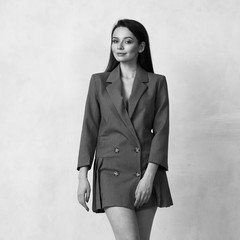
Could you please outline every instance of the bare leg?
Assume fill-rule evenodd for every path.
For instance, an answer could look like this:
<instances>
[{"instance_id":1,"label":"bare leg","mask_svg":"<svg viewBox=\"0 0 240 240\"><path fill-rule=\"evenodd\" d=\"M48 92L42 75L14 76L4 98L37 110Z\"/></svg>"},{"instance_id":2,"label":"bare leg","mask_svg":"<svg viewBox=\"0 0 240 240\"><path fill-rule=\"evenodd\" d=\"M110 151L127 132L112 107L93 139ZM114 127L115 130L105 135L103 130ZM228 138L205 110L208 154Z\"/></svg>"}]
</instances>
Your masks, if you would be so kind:
<instances>
[{"instance_id":1,"label":"bare leg","mask_svg":"<svg viewBox=\"0 0 240 240\"><path fill-rule=\"evenodd\" d=\"M149 240L150 238L151 230L153 221L157 208L158 207L151 207L149 208L142 209L140 210L136 210L137 221L138 223L140 235L140 239L143 240Z\"/></svg>"},{"instance_id":2,"label":"bare leg","mask_svg":"<svg viewBox=\"0 0 240 240\"><path fill-rule=\"evenodd\" d=\"M121 207L108 207L110 208L105 208L105 212L107 216L113 230L116 240L140 240L139 232L136 215L135 211L127 208Z\"/></svg>"}]
</instances>

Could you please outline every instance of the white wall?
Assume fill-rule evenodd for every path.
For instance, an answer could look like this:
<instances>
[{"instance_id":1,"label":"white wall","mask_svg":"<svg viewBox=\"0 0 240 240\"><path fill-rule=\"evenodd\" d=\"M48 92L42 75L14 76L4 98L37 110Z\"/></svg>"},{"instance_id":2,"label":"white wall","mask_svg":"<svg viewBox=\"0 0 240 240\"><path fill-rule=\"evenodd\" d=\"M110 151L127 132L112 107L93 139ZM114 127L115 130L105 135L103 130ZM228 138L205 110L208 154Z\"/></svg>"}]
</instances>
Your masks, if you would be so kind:
<instances>
[{"instance_id":1,"label":"white wall","mask_svg":"<svg viewBox=\"0 0 240 240\"><path fill-rule=\"evenodd\" d=\"M239 227L240 221L239 193L240 187L240 99L239 94L240 86L240 27L240 3L236 0L181 0L145 1L81 0L43 1L29 0L0 0L0 149L1 173L0 190L0 238L6 240L18 239L23 240L57 240L113 239L111 228L104 214L87 213L78 203L76 198L77 176L76 166L80 133L87 88L91 74L105 69L108 60L110 44L110 33L113 25L119 18L131 18L142 22L149 32L155 72L166 75L168 80L171 110L171 130L169 156L169 180L175 205L170 208L158 210L153 227L152 239L187 240L238 240L240 235Z\"/></svg>"}]
</instances>

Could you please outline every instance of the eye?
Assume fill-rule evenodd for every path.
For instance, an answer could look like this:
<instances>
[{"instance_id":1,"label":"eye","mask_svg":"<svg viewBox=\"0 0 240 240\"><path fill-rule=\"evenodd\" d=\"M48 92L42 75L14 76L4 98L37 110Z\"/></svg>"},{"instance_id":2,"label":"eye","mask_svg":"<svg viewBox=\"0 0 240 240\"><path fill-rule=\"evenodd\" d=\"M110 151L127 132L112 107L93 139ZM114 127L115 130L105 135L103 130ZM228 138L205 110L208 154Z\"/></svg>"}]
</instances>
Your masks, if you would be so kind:
<instances>
[{"instance_id":1,"label":"eye","mask_svg":"<svg viewBox=\"0 0 240 240\"><path fill-rule=\"evenodd\" d=\"M130 44L134 42L132 41L134 40L128 39L124 42L127 44Z\"/></svg>"},{"instance_id":2,"label":"eye","mask_svg":"<svg viewBox=\"0 0 240 240\"><path fill-rule=\"evenodd\" d=\"M117 43L119 41L116 39L112 39L112 43Z\"/></svg>"}]
</instances>

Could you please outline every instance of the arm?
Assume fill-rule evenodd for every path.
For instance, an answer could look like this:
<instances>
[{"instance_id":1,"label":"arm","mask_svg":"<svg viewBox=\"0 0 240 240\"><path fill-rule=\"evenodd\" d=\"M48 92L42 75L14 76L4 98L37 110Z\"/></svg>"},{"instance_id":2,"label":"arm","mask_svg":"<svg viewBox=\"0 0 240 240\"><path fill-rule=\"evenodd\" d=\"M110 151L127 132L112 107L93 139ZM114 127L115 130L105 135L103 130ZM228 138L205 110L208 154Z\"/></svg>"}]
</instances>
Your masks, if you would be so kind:
<instances>
[{"instance_id":1,"label":"arm","mask_svg":"<svg viewBox=\"0 0 240 240\"><path fill-rule=\"evenodd\" d=\"M142 179L140 180L135 192L135 204L134 202L135 207L139 207L148 201L150 197L152 192L153 182L157 171L159 167L163 168L164 170L168 170L168 147L169 125L169 103L167 85L166 78L164 77L161 82L158 86L157 91L155 106L155 115L153 125L154 136L152 140L147 168Z\"/></svg>"},{"instance_id":2,"label":"arm","mask_svg":"<svg viewBox=\"0 0 240 240\"><path fill-rule=\"evenodd\" d=\"M168 149L169 127L169 102L167 84L166 79L164 76L162 80L158 85L157 94L156 98L155 107L155 115L153 124L153 128L154 136L151 143L149 158L148 162L154 163L159 165L159 167L161 167L166 170L168 170Z\"/></svg>"},{"instance_id":3,"label":"arm","mask_svg":"<svg viewBox=\"0 0 240 240\"><path fill-rule=\"evenodd\" d=\"M80 181L85 178L88 178L88 171L89 169L86 165L85 167L81 167L79 170L79 174L78 177L79 181Z\"/></svg>"},{"instance_id":4,"label":"arm","mask_svg":"<svg viewBox=\"0 0 240 240\"><path fill-rule=\"evenodd\" d=\"M81 205L88 211L89 211L89 209L86 203L87 202L89 201L91 190L90 184L87 177L88 172L88 168L86 165L85 167L81 167L79 170L79 177L78 175L79 181L77 193L78 200Z\"/></svg>"},{"instance_id":5,"label":"arm","mask_svg":"<svg viewBox=\"0 0 240 240\"><path fill-rule=\"evenodd\" d=\"M143 177L144 178L152 184L154 180L155 176L156 173L159 165L154 163L149 162L146 170Z\"/></svg>"},{"instance_id":6,"label":"arm","mask_svg":"<svg viewBox=\"0 0 240 240\"><path fill-rule=\"evenodd\" d=\"M153 183L155 175L157 171L159 165L154 163L148 163L148 165L143 177L139 182L135 192L135 201L134 206L138 208L148 201L151 195L152 191Z\"/></svg>"},{"instance_id":7,"label":"arm","mask_svg":"<svg viewBox=\"0 0 240 240\"><path fill-rule=\"evenodd\" d=\"M98 102L97 98L96 89L94 78L94 76L92 76L90 81L88 93L86 102L85 106L85 110L82 128L82 131L79 152L78 159L77 170L79 170L79 181L77 193L79 203L88 211L90 210L86 204L89 200L91 189L90 184L88 180L88 172L92 165L97 140L99 124L100 120L100 111Z\"/></svg>"},{"instance_id":8,"label":"arm","mask_svg":"<svg viewBox=\"0 0 240 240\"><path fill-rule=\"evenodd\" d=\"M91 78L89 86L87 98L85 106L85 111L83 120L81 137L80 144L78 159L77 170L84 166L88 166L89 170L91 169L92 164L95 150L97 141L99 125L100 121L100 109L98 100L97 95L97 89L96 87L94 75Z\"/></svg>"}]
</instances>

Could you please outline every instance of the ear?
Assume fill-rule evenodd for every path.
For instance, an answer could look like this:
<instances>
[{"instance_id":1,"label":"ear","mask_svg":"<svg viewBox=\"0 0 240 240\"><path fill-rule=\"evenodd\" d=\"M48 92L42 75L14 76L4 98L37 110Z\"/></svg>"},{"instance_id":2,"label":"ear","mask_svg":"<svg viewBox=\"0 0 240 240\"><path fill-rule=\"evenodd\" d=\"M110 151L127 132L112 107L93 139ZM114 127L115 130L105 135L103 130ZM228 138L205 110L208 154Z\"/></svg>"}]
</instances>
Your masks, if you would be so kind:
<instances>
[{"instance_id":1,"label":"ear","mask_svg":"<svg viewBox=\"0 0 240 240\"><path fill-rule=\"evenodd\" d=\"M144 51L146 43L145 45L145 42L141 42L139 46L139 48L138 52L141 53Z\"/></svg>"}]
</instances>

